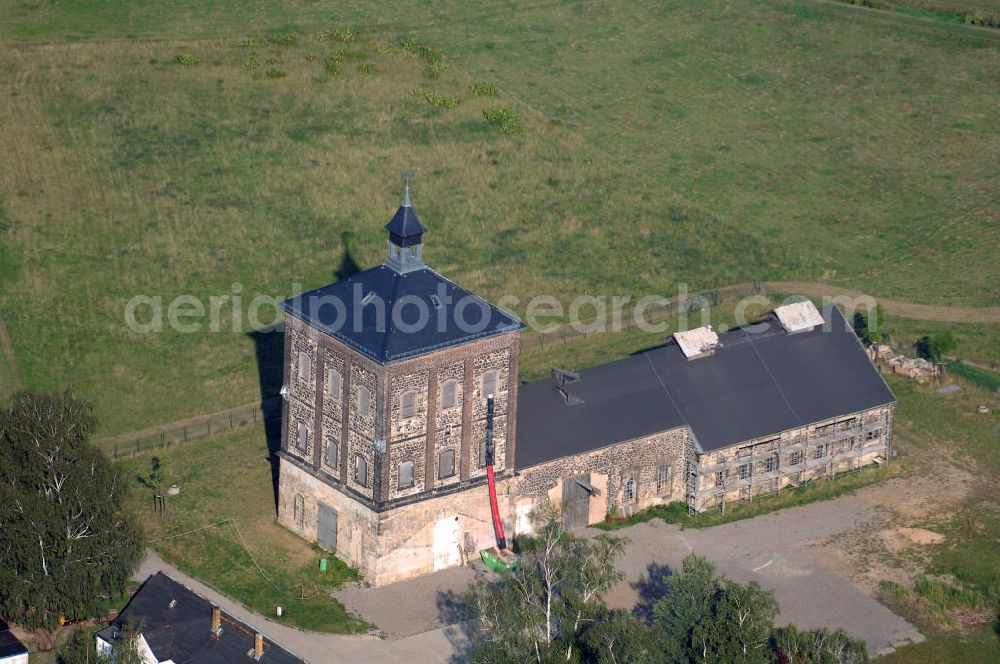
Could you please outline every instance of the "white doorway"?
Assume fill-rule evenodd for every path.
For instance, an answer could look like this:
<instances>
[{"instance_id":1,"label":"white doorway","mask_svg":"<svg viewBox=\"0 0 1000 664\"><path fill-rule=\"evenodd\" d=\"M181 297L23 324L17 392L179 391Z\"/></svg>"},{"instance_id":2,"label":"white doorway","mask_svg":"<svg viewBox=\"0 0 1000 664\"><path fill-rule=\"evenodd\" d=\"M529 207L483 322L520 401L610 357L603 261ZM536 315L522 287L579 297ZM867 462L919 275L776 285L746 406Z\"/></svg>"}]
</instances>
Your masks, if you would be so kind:
<instances>
[{"instance_id":1,"label":"white doorway","mask_svg":"<svg viewBox=\"0 0 1000 664\"><path fill-rule=\"evenodd\" d=\"M434 571L458 565L460 564L461 554L459 543L459 521L457 517L448 517L437 520L434 529L433 549L434 563Z\"/></svg>"}]
</instances>

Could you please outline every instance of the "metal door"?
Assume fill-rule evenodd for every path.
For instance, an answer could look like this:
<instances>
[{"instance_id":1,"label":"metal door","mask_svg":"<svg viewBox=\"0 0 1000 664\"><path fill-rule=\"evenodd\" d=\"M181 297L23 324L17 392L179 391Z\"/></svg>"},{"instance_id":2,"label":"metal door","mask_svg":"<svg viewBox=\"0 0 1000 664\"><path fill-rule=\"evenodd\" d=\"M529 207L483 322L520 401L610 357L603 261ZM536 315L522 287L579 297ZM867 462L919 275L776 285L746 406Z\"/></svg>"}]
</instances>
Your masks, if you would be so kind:
<instances>
[{"instance_id":1,"label":"metal door","mask_svg":"<svg viewBox=\"0 0 1000 664\"><path fill-rule=\"evenodd\" d=\"M461 552L459 546L459 521L457 517L447 517L437 521L434 528L433 543L433 551L434 571L461 564Z\"/></svg>"},{"instance_id":2,"label":"metal door","mask_svg":"<svg viewBox=\"0 0 1000 664\"><path fill-rule=\"evenodd\" d=\"M317 534L317 543L323 548L331 552L337 552L338 512L327 504L319 503Z\"/></svg>"},{"instance_id":3,"label":"metal door","mask_svg":"<svg viewBox=\"0 0 1000 664\"><path fill-rule=\"evenodd\" d=\"M590 486L590 474L565 479L563 485L563 499L562 504L564 525L566 528L583 527L589 525L589 507L591 494L587 487Z\"/></svg>"}]
</instances>

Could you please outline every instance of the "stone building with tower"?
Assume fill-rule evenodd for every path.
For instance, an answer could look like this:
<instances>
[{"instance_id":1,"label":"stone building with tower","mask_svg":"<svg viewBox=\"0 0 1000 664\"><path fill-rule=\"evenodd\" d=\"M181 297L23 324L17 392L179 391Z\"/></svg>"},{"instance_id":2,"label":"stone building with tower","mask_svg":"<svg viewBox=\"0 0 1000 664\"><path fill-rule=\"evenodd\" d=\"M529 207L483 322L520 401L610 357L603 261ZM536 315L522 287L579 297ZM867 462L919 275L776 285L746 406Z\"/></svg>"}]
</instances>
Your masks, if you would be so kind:
<instances>
[{"instance_id":1,"label":"stone building with tower","mask_svg":"<svg viewBox=\"0 0 1000 664\"><path fill-rule=\"evenodd\" d=\"M560 505L567 526L581 526L660 503L682 501L697 512L890 458L893 397L839 311L832 307L819 311L808 301L780 308L756 327L717 334L708 327L677 334L667 344L620 361L571 373L553 370L553 378L521 385L517 376L522 322L433 271L423 260L424 229L407 196L387 226L389 255L382 265L285 301L285 396L280 457L278 521L359 568L370 584L382 585L470 561L495 542L486 474L487 397L494 399L493 439L498 507L506 532L528 533L532 508L543 499Z\"/></svg>"}]
</instances>

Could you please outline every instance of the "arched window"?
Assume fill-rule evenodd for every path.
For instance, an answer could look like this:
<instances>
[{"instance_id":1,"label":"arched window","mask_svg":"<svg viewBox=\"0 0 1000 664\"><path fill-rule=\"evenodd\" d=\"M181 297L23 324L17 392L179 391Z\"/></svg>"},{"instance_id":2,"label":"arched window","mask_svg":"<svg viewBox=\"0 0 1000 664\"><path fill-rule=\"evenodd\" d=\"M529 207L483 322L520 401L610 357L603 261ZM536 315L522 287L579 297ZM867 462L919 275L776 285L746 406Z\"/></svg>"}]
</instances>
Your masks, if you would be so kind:
<instances>
[{"instance_id":1,"label":"arched window","mask_svg":"<svg viewBox=\"0 0 1000 664\"><path fill-rule=\"evenodd\" d=\"M304 497L300 494L296 494L294 498L293 505L294 518L296 526L300 530L304 529Z\"/></svg>"},{"instance_id":2,"label":"arched window","mask_svg":"<svg viewBox=\"0 0 1000 664\"><path fill-rule=\"evenodd\" d=\"M442 385L441 396L441 405L442 409L454 408L457 404L457 380L448 380Z\"/></svg>"},{"instance_id":3,"label":"arched window","mask_svg":"<svg viewBox=\"0 0 1000 664\"><path fill-rule=\"evenodd\" d=\"M406 460L399 464L398 473L398 489L404 489L414 487L414 478L413 473L414 465L412 460Z\"/></svg>"},{"instance_id":4,"label":"arched window","mask_svg":"<svg viewBox=\"0 0 1000 664\"><path fill-rule=\"evenodd\" d=\"M297 449L303 452L307 451L308 447L308 430L306 426L303 422L297 422L296 445Z\"/></svg>"},{"instance_id":5,"label":"arched window","mask_svg":"<svg viewBox=\"0 0 1000 664\"><path fill-rule=\"evenodd\" d=\"M361 454L356 454L354 458L354 476L356 483L364 487L368 487L368 476L367 461Z\"/></svg>"},{"instance_id":6,"label":"arched window","mask_svg":"<svg viewBox=\"0 0 1000 664\"><path fill-rule=\"evenodd\" d=\"M327 376L327 391L336 401L340 398L342 383L342 378L340 373L338 370L331 368Z\"/></svg>"},{"instance_id":7,"label":"arched window","mask_svg":"<svg viewBox=\"0 0 1000 664\"><path fill-rule=\"evenodd\" d=\"M485 372L482 378L482 397L485 401L490 396L496 396L498 379L498 373L495 369Z\"/></svg>"},{"instance_id":8,"label":"arched window","mask_svg":"<svg viewBox=\"0 0 1000 664\"><path fill-rule=\"evenodd\" d=\"M371 394L368 388L364 386L359 386L358 393L358 413L362 416L367 416L370 414L371 404Z\"/></svg>"},{"instance_id":9,"label":"arched window","mask_svg":"<svg viewBox=\"0 0 1000 664\"><path fill-rule=\"evenodd\" d=\"M439 455L438 472L439 479L449 478L455 474L455 454L454 450L445 450Z\"/></svg>"},{"instance_id":10,"label":"arched window","mask_svg":"<svg viewBox=\"0 0 1000 664\"><path fill-rule=\"evenodd\" d=\"M401 396L400 417L404 419L410 418L416 416L416 391L410 390L403 393Z\"/></svg>"},{"instance_id":11,"label":"arched window","mask_svg":"<svg viewBox=\"0 0 1000 664\"><path fill-rule=\"evenodd\" d=\"M312 374L311 367L311 358L306 351L300 351L298 357L299 358L298 367L299 378L301 381L308 382Z\"/></svg>"}]
</instances>

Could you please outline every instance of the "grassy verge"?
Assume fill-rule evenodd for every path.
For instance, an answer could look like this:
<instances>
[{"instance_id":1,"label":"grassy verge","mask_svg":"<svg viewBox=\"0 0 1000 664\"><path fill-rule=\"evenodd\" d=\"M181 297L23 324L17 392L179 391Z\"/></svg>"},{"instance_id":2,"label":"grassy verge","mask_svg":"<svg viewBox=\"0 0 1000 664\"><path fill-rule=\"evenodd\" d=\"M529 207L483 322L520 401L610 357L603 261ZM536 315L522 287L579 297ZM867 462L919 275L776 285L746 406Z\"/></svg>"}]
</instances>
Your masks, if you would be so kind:
<instances>
[{"instance_id":1,"label":"grassy verge","mask_svg":"<svg viewBox=\"0 0 1000 664\"><path fill-rule=\"evenodd\" d=\"M166 516L159 519L151 509L152 493L137 482L134 500L143 517L147 535L156 551L167 561L264 616L300 628L331 633L352 633L366 630L369 625L351 615L328 593L343 582L358 578L356 573L338 559L319 550L277 524L271 471L262 428L253 428L168 452L159 457L167 471L168 482L180 484L181 495L168 497ZM151 455L128 460L125 465L134 478L149 472ZM171 539L164 539L228 519L233 521ZM319 558L327 558L330 564L326 573L319 572ZM277 604L285 608L281 619L274 617Z\"/></svg>"},{"instance_id":2,"label":"grassy verge","mask_svg":"<svg viewBox=\"0 0 1000 664\"><path fill-rule=\"evenodd\" d=\"M712 511L699 514L689 514L686 503L678 502L652 507L627 517L609 516L608 520L592 527L610 531L656 518L688 528L703 528L755 517L782 509L834 498L892 477L901 472L897 465L865 468L829 479L823 478L808 482L798 487L787 489L777 494L758 497L748 502L737 502L727 506L725 511Z\"/></svg>"},{"instance_id":3,"label":"grassy verge","mask_svg":"<svg viewBox=\"0 0 1000 664\"><path fill-rule=\"evenodd\" d=\"M954 375L960 376L967 381L980 387L990 392L994 392L1000 389L1000 373L964 364L961 360L949 362L947 368L950 373Z\"/></svg>"},{"instance_id":4,"label":"grassy verge","mask_svg":"<svg viewBox=\"0 0 1000 664\"><path fill-rule=\"evenodd\" d=\"M903 646L893 653L878 659L879 664L940 664L946 662L980 663L997 662L997 651L998 647L997 636L992 626L986 625L969 632L957 632L934 634L923 643Z\"/></svg>"}]
</instances>

